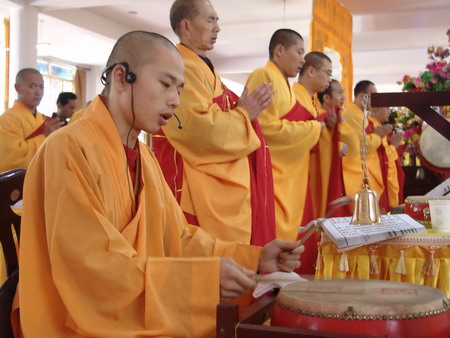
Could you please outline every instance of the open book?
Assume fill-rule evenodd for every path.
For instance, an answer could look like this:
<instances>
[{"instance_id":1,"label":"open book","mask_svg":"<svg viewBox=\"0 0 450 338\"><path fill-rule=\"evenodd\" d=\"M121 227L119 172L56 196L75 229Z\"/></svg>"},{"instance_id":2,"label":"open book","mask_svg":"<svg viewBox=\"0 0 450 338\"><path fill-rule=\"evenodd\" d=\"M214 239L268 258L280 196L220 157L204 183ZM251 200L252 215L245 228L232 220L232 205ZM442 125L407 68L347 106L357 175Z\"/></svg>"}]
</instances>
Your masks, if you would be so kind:
<instances>
[{"instance_id":1,"label":"open book","mask_svg":"<svg viewBox=\"0 0 450 338\"><path fill-rule=\"evenodd\" d=\"M305 227L301 228L301 232L307 232L311 227L321 228L331 240L335 243L338 248L346 248L355 247L385 240L408 234L427 233L426 228L406 214L395 214L393 215L385 215L381 216L382 224L362 225L350 225L351 217L321 218L311 222Z\"/></svg>"}]
</instances>

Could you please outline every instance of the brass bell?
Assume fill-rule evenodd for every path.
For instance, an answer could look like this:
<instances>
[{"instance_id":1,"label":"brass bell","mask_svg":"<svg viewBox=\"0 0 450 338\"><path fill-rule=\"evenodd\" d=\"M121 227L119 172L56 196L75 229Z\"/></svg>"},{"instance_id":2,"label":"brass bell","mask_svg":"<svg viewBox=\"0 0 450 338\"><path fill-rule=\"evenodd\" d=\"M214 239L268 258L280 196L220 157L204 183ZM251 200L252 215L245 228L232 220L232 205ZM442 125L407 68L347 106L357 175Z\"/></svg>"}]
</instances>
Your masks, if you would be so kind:
<instances>
[{"instance_id":1,"label":"brass bell","mask_svg":"<svg viewBox=\"0 0 450 338\"><path fill-rule=\"evenodd\" d=\"M363 190L359 191L355 193L354 204L354 213L350 224L356 225L357 224L382 224L381 219L379 206L378 199L376 192L372 190L369 190L368 179L363 180Z\"/></svg>"}]
</instances>

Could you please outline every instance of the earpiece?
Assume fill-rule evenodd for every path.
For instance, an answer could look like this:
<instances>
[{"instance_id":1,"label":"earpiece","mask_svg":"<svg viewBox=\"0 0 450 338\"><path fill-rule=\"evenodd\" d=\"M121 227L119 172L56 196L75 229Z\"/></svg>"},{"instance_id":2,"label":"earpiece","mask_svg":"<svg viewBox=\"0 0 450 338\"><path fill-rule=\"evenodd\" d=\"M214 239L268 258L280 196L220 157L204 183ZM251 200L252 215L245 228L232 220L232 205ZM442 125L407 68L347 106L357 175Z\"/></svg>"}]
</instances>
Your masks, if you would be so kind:
<instances>
[{"instance_id":1,"label":"earpiece","mask_svg":"<svg viewBox=\"0 0 450 338\"><path fill-rule=\"evenodd\" d=\"M126 82L131 84L135 82L136 81L136 77L135 73L134 73L129 70L129 66L127 62L117 62L119 63L114 63L108 67L105 68L102 73L101 77L101 81L103 85L106 85L107 81L107 76L110 71L117 65L121 65L125 68L126 72L125 79Z\"/></svg>"}]
</instances>

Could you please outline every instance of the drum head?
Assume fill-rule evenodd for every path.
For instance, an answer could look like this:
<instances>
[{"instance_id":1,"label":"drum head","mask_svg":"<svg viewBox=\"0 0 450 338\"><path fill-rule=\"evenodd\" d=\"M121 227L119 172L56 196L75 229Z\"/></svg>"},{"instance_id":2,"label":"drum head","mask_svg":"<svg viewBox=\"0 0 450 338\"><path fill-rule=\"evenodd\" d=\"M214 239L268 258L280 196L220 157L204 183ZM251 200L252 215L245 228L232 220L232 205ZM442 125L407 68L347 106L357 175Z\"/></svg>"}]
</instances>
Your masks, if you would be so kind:
<instances>
[{"instance_id":1,"label":"drum head","mask_svg":"<svg viewBox=\"0 0 450 338\"><path fill-rule=\"evenodd\" d=\"M351 280L323 280L304 282L297 282L282 288L277 297L277 305L295 312L306 314L320 316L334 315L341 316L351 312L350 316L384 317L392 316L398 319L409 316L420 315L429 312L444 311L443 303L448 305L448 301L442 291L434 288L409 283L373 280Z\"/></svg>"},{"instance_id":2,"label":"drum head","mask_svg":"<svg viewBox=\"0 0 450 338\"><path fill-rule=\"evenodd\" d=\"M432 165L438 168L445 169L450 169L450 141L443 136L430 126L426 126L422 131L419 142L420 148L420 152L424 159ZM450 118L446 119L450 122Z\"/></svg>"}]
</instances>

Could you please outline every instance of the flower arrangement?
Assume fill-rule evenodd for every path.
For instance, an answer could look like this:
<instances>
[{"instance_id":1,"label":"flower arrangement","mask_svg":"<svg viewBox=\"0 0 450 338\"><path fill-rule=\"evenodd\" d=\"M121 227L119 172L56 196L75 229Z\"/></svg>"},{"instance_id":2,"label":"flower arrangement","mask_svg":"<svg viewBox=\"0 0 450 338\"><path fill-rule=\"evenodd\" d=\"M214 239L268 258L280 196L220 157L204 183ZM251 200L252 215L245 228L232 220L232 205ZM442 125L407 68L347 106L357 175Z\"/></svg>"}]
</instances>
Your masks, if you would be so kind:
<instances>
[{"instance_id":1,"label":"flower arrangement","mask_svg":"<svg viewBox=\"0 0 450 338\"><path fill-rule=\"evenodd\" d=\"M421 130L422 120L407 108L405 107L395 107L391 109L388 123L392 124L394 129L403 132L403 140L401 144L401 150L404 154L403 159L403 165L416 165L419 152L419 142Z\"/></svg>"},{"instance_id":2,"label":"flower arrangement","mask_svg":"<svg viewBox=\"0 0 450 338\"><path fill-rule=\"evenodd\" d=\"M420 73L416 78L405 74L402 80L397 82L397 83L403 86L401 90L405 92L418 91L437 91L450 90L450 65L447 59L450 55L449 49L445 49L442 47L436 47L433 46L428 48L429 57L432 61L426 65L426 70Z\"/></svg>"}]
</instances>

